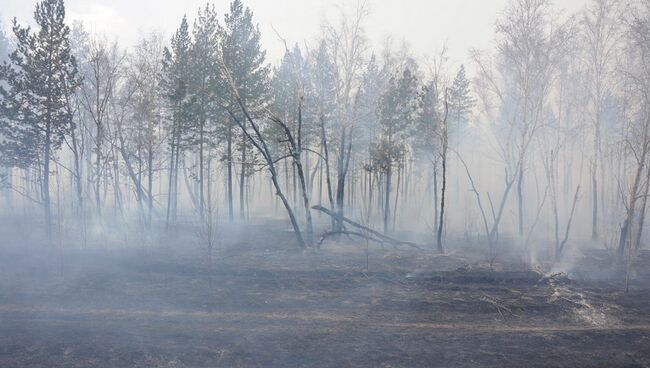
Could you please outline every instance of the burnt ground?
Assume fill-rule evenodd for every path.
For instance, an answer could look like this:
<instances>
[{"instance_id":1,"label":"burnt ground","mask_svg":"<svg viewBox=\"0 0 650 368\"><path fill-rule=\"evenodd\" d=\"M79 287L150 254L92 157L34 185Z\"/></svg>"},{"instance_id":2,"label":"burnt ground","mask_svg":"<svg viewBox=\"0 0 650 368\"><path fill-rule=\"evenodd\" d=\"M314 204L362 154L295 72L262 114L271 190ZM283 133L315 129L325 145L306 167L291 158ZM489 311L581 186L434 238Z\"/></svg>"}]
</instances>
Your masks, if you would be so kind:
<instances>
[{"instance_id":1,"label":"burnt ground","mask_svg":"<svg viewBox=\"0 0 650 368\"><path fill-rule=\"evenodd\" d=\"M642 271L650 267L650 255L643 253L635 266L629 292L619 280L601 276L607 265L607 253L594 251L580 258L575 275L548 278L505 260L490 269L478 257L466 257L467 250L458 248L443 257L430 250L370 248L367 271L365 246L344 239L338 244L328 241L320 251L297 251L290 234L270 225L234 230L224 237L210 268L195 241L171 234L151 247L95 245L88 249L66 249L61 258L58 253L28 246L18 247L19 239L0 245L0 367L650 367L650 278Z\"/></svg>"}]
</instances>

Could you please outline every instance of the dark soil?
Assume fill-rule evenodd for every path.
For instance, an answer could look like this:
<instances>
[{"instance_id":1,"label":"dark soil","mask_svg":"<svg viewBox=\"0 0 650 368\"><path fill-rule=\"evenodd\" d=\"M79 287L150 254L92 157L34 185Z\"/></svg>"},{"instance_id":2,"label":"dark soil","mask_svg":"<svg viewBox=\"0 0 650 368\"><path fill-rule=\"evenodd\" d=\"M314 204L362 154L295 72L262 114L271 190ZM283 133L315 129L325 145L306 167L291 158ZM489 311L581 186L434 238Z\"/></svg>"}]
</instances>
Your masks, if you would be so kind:
<instances>
[{"instance_id":1,"label":"dark soil","mask_svg":"<svg viewBox=\"0 0 650 368\"><path fill-rule=\"evenodd\" d=\"M225 234L211 267L194 239L165 239L165 245L120 247L112 246L73 250L68 247L61 258L58 252L14 244L0 245L0 367L552 367L650 367L650 283L643 272L635 271L628 293L619 278L601 277L606 256L596 251L580 259L576 275L547 277L506 260L491 267L457 249L442 257L429 250L370 248L367 271L365 245L343 239L339 244L329 241L318 251L297 251L290 233L271 230L273 226L254 226ZM643 252L635 270L649 269L650 257Z\"/></svg>"}]
</instances>

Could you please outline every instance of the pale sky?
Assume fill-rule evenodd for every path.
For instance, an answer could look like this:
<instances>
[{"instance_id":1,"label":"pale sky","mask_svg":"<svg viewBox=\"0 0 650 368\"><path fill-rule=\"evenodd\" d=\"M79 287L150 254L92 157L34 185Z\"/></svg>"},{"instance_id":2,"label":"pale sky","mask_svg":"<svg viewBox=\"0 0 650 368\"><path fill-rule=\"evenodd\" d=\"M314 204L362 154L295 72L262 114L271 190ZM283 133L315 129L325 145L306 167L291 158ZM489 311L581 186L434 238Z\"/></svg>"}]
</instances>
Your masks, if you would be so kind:
<instances>
[{"instance_id":1,"label":"pale sky","mask_svg":"<svg viewBox=\"0 0 650 368\"><path fill-rule=\"evenodd\" d=\"M387 37L391 37L396 45L406 39L416 57L423 58L434 55L446 44L452 63L467 62L469 48L490 48L494 38L494 22L509 0L368 0L371 13L366 22L366 31L373 48L379 52ZM116 38L124 46L133 45L140 34L159 29L168 39L177 27L183 14L187 14L191 21L199 8L205 4L207 0L66 0L67 17L70 22L75 19L82 20L88 30L95 30ZM284 47L277 37L274 28L291 44L312 44L318 38L324 18L335 18L341 8L351 8L354 0L244 0L244 4L252 9L255 21L259 24L262 34L263 45L266 49L269 61L276 63L284 52ZM15 15L21 24L31 23L35 0L1 0L0 13L4 29L9 30L10 20ZM565 0L556 2L556 7L570 13L580 10L588 0ZM230 0L213 0L220 17L227 11Z\"/></svg>"}]
</instances>

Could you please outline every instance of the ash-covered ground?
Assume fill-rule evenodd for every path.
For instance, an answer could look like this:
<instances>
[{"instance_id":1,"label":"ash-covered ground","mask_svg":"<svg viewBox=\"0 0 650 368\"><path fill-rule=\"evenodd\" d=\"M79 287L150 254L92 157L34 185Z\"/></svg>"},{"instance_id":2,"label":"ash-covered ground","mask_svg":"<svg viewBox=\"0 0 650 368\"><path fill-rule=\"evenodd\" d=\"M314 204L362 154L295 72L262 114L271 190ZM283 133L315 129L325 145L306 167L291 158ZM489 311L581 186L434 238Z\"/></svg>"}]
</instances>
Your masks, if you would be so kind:
<instances>
[{"instance_id":1,"label":"ash-covered ground","mask_svg":"<svg viewBox=\"0 0 650 368\"><path fill-rule=\"evenodd\" d=\"M582 251L569 275L529 269L515 259L501 255L490 266L479 245L454 245L445 256L428 249L369 246L367 254L365 242L344 238L326 241L319 250L297 251L292 235L275 224L257 224L224 231L210 266L200 245L180 229L145 246L132 239L125 243L89 244L87 250L62 244L63 251L29 243L29 239L12 238L0 247L0 367L566 367L650 367L650 253L640 252L630 272L628 292L623 277L615 271L607 250Z\"/></svg>"}]
</instances>

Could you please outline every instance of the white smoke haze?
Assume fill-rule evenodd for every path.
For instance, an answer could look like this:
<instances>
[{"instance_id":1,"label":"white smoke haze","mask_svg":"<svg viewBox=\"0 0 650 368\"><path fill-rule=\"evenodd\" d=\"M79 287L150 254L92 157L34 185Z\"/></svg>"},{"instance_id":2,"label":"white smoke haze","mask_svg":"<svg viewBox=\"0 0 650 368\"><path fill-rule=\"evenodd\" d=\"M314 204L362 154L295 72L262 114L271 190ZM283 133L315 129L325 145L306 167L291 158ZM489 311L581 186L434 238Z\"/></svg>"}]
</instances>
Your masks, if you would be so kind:
<instances>
[{"instance_id":1,"label":"white smoke haze","mask_svg":"<svg viewBox=\"0 0 650 368\"><path fill-rule=\"evenodd\" d=\"M643 341L650 336L647 209L650 174L650 4L621 0L579 0L557 3L547 0L450 1L222 1L4 1L0 21L0 302L0 366L184 367L395 366L644 366L650 355Z\"/></svg>"}]
</instances>

